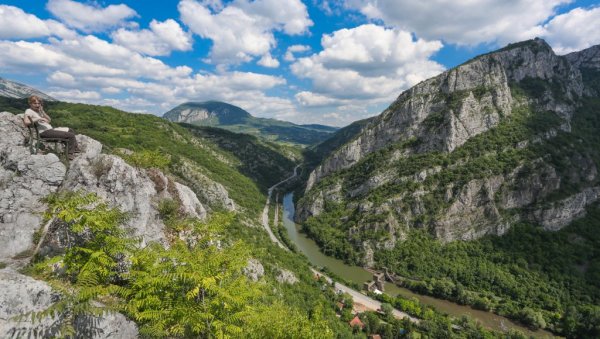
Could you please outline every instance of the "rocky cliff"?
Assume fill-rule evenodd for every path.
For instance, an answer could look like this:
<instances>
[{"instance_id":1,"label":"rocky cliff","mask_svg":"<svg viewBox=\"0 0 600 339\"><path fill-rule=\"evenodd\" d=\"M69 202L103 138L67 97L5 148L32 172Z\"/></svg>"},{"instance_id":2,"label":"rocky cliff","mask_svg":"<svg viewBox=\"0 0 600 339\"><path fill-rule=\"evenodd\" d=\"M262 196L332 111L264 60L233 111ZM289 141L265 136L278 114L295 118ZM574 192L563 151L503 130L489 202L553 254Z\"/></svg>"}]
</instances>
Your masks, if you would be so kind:
<instances>
[{"instance_id":1,"label":"rocky cliff","mask_svg":"<svg viewBox=\"0 0 600 339\"><path fill-rule=\"evenodd\" d=\"M193 218L205 219L208 210L200 201L193 190L157 169L144 169L131 166L118 156L102 153L102 144L84 135L76 136L82 152L66 167L55 154L31 154L26 144L29 135L20 117L4 111L0 115L0 216L0 262L5 269L0 270L0 322L0 337L14 336L52 337L52 327L57 319L48 319L37 325L27 321L19 322L14 319L18 314L43 310L57 300L49 286L44 283L22 275L14 271L27 263L35 247L34 234L44 228L44 213L47 208L44 199L53 193L69 191L93 192L113 207L117 207L129 216L123 227L132 235L140 239L142 246L151 241L168 245L165 223L161 218L159 205L166 200L176 201L180 214ZM110 314L96 319L79 319L77 327L81 337L107 338L117 336L125 338L138 336L136 326L118 314ZM66 246L59 225L50 225L49 232L41 246L40 253L59 251ZM212 186L205 191L206 196L222 201L228 208L236 208L222 187ZM86 332L88 323L94 324L96 332ZM196 191L203 192L203 187L196 187Z\"/></svg>"},{"instance_id":2,"label":"rocky cliff","mask_svg":"<svg viewBox=\"0 0 600 339\"><path fill-rule=\"evenodd\" d=\"M566 56L557 56L543 40L537 39L509 45L495 52L480 56L419 84L404 92L380 115L367 123L355 137L332 153L310 174L305 195L299 202L296 217L301 222L307 222L307 230L315 236L328 227L338 228L340 240L366 253L373 248L391 248L412 228L424 228L443 241L475 239L487 234L503 235L515 222L526 221L538 224L548 230L557 230L585 214L586 207L598 200L599 182L597 172L599 158L597 141L586 120L593 119L597 78L588 70L598 65L598 46Z\"/></svg>"},{"instance_id":3,"label":"rocky cliff","mask_svg":"<svg viewBox=\"0 0 600 339\"><path fill-rule=\"evenodd\" d=\"M367 125L358 136L333 153L319 166L313 171L307 184L307 191L328 174L353 166L367 155L398 141L417 140L414 146L405 148L403 155L436 151L451 152L471 138L489 130L497 125L502 117L510 115L514 103L509 84L528 78L547 80L558 78L564 87L566 99L581 96L583 88L580 72L565 59L555 55L547 44L542 40L537 39L477 58L423 82L404 92L376 119ZM556 112L565 117L566 129L573 107L562 102L557 102L549 95L545 108Z\"/></svg>"}]
</instances>

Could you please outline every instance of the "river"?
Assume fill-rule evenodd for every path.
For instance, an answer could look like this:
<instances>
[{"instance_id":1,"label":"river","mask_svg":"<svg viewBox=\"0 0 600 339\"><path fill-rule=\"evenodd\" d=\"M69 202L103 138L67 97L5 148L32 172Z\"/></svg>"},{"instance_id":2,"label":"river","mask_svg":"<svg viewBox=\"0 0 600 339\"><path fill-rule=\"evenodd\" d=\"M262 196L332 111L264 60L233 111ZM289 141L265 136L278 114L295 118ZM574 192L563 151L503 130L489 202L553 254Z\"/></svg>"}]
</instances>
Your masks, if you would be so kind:
<instances>
[{"instance_id":1,"label":"river","mask_svg":"<svg viewBox=\"0 0 600 339\"><path fill-rule=\"evenodd\" d=\"M284 211L283 216L283 222L290 239L303 254L307 257L311 264L317 267L326 267L332 272L346 280L361 284L372 279L372 274L361 267L347 265L342 261L337 259L323 254L316 243L304 234L300 232L300 226L296 224L293 220L295 209L293 202L293 193L289 193L284 196L283 203ZM417 294L405 288L402 288L390 283L386 283L385 288L385 293L393 296L400 295L407 298L417 298L421 303L435 307L439 311L457 317L464 315L468 315L479 322L484 326L491 329L499 331L511 328L516 329L528 335L538 338L554 337L550 332L539 330L534 332L525 327L521 326L506 318L492 313L473 309L467 306L461 305L445 300L423 295Z\"/></svg>"}]
</instances>

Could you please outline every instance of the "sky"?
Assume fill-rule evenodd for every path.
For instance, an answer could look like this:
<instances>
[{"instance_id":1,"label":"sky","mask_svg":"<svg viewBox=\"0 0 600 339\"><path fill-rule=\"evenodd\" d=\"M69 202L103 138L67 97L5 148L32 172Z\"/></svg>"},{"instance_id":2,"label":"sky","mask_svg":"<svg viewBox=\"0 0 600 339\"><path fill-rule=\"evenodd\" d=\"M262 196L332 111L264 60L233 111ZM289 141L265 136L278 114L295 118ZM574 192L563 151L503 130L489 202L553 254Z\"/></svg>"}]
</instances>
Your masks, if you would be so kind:
<instances>
[{"instance_id":1,"label":"sky","mask_svg":"<svg viewBox=\"0 0 600 339\"><path fill-rule=\"evenodd\" d=\"M477 55L497 49L509 43L539 37L545 39L559 55L600 44L600 1L548 0L235 0L171 0L155 1L133 0L78 1L70 0L0 0L0 77L27 84L60 100L112 106L127 111L161 115L181 103L192 101L220 100L239 106L256 116L302 123L314 123L342 126L380 113L403 91L424 80L460 64Z\"/></svg>"}]
</instances>

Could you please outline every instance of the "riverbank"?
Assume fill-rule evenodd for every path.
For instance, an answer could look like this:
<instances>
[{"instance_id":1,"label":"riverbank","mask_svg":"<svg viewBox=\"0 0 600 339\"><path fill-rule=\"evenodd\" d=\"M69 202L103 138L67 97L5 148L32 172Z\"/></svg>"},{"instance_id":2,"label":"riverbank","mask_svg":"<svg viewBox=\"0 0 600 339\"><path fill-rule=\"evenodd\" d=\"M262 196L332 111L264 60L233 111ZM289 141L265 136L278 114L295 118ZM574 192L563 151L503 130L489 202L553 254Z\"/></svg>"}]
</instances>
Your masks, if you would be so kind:
<instances>
[{"instance_id":1,"label":"riverbank","mask_svg":"<svg viewBox=\"0 0 600 339\"><path fill-rule=\"evenodd\" d=\"M372 280L372 274L362 267L346 265L343 261L324 255L315 242L300 231L300 227L293 221L294 212L293 193L287 193L283 199L284 212L281 217L290 239L296 246L300 252L304 254L312 265L316 267L327 267L331 272L347 281L355 282L360 285L367 281ZM486 328L501 332L511 329L518 330L529 336L540 338L549 338L556 337L551 333L543 330L533 331L504 317L488 312L474 309L468 306L460 305L449 301L415 293L403 287L387 282L385 286L386 294L394 297L399 296L409 299L413 298L425 305L429 305L441 312L457 318L466 315L474 319Z\"/></svg>"}]
</instances>

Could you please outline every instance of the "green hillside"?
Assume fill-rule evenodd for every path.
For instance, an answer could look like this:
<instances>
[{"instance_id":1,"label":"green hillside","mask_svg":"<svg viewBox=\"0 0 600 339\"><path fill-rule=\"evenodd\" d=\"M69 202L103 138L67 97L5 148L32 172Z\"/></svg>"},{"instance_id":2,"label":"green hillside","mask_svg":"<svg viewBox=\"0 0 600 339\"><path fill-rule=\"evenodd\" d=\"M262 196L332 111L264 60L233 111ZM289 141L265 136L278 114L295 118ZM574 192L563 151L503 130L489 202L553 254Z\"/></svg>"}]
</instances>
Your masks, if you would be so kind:
<instances>
[{"instance_id":1,"label":"green hillside","mask_svg":"<svg viewBox=\"0 0 600 339\"><path fill-rule=\"evenodd\" d=\"M180 169L182 162L192 162L201 173L225 187L239 208L234 214L214 211L207 225L178 218L177 207L166 203L161 205L161 215L171 234L185 231L200 237L200 246L188 247L175 236L169 250L154 245L141 249L131 247L132 239L128 240L118 226L123 217L117 210L101 205L86 214L87 220L98 219L97 228L88 230L95 236L86 242L67 250L65 257L50 258L28 269L29 274L63 287L76 294L55 307L77 307L80 312L93 312L86 302L97 296L111 299L111 304L137 321L143 334L148 336L189 337L204 333L236 335L240 330L255 337L284 337L292 332L294 337L315 337L332 338L334 333L351 337L351 329L335 316L335 296L323 292L325 287L314 279L306 260L296 254L285 251L272 243L258 222L266 197L266 188L290 174L294 165L294 150L249 136L211 128L185 127L151 115L127 113L110 107L55 102L47 104L47 110L56 126L68 126L103 143L103 152L119 154L136 166L161 165L166 172L184 183L194 179ZM184 297L174 298L168 294L191 288L189 279L220 280L223 290L212 288L206 296L213 306L200 309ZM97 198L66 194L50 199L51 209L60 209L65 217L75 216L73 232L77 233L82 207ZM120 284L99 273L114 269L116 252L138 262L130 276L119 277ZM257 258L264 268L265 277L258 283L251 282L240 273L249 258ZM0 97L0 110L21 113L27 105L25 100ZM192 266L188 269L166 264L160 268L152 265L162 257L188 261ZM63 260L70 273L66 278L47 271L48 263ZM282 268L293 272L299 281L292 285L277 282L276 278ZM193 322L209 316L216 327L198 327ZM102 261L92 263L87 255L91 251L103 257ZM168 270L182 279L161 280ZM218 239L227 249L220 250L208 239ZM123 147L134 152L130 157L123 154ZM165 304L151 303L152 298L160 298ZM217 307L218 303L232 303L226 308ZM163 283L160 292L152 288ZM149 316L149 312L157 312L159 317ZM182 310L189 314L192 318L183 316ZM169 305L180 307L173 310Z\"/></svg>"},{"instance_id":2,"label":"green hillside","mask_svg":"<svg viewBox=\"0 0 600 339\"><path fill-rule=\"evenodd\" d=\"M249 113L239 107L225 103L216 101L208 101L206 102L190 102L182 104L165 113L163 117L171 121L180 122L202 126L207 126L223 128L233 132L248 134L261 137L269 140L304 145L310 145L318 143L327 139L338 128L320 125L299 125L280 120L254 117Z\"/></svg>"}]
</instances>

